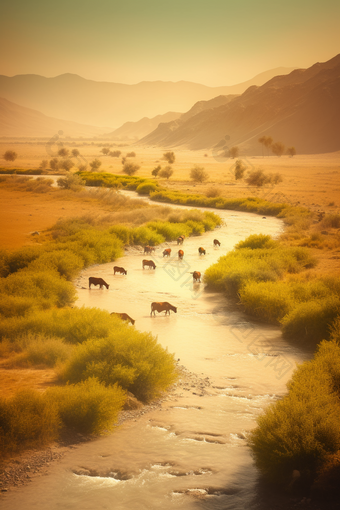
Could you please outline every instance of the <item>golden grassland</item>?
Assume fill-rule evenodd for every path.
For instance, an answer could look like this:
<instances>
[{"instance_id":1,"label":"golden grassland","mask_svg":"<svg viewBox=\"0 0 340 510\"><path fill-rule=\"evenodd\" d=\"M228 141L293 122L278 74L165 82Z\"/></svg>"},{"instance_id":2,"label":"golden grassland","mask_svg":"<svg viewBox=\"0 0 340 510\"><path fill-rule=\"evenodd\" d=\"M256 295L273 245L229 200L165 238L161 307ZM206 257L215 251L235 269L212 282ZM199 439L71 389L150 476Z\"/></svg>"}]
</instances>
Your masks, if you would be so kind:
<instances>
[{"instance_id":1,"label":"golden grassland","mask_svg":"<svg viewBox=\"0 0 340 510\"><path fill-rule=\"evenodd\" d=\"M285 156L280 157L268 156L261 158L240 158L249 169L260 168L269 173L280 173L284 181L274 187L260 188L249 187L243 182L236 182L233 173L234 160L228 159L221 161L209 151L174 150L176 159L172 167L175 174L168 180L160 180L161 186L186 192L205 194L212 188L216 188L222 197L231 198L247 196L259 196L271 201L286 202L303 206L313 210L334 213L338 212L340 207L340 153L289 157ZM59 220L89 214L100 217L111 212L110 204L89 196L85 198L76 194L53 188L43 193L23 191L17 188L0 185L0 212L1 216L0 231L0 243L2 248L9 250L16 249L26 244L36 244L39 240L39 236L31 236L34 231L42 232ZM121 150L121 157L116 158L102 155L101 150L106 141L86 142L65 141L64 146L70 149L77 148L88 163L96 157L102 161L101 170L118 174L122 174L121 158L133 150L137 155L129 159L141 166L136 175L143 177L151 177L151 171L158 165L164 166L168 164L163 158L164 150L157 148L144 148L136 146L113 146L110 150ZM340 274L339 229L327 228L327 235L320 225L316 224L313 228L313 233L322 236L323 242L313 241L310 232L299 233L294 241L294 236L290 236L289 242L298 245L304 240L318 260L318 266L312 270L322 274ZM46 153L46 141L8 141L0 141L0 156L7 150L14 150L18 155L16 162L7 162L1 159L0 165L4 168L36 169L44 158L50 160L57 147L52 147L50 153ZM23 370L2 371L2 394L11 394L23 384ZM25 385L43 390L53 379L53 370L39 370L39 378L34 370L25 372ZM193 183L190 179L190 169L195 165L204 166L210 177L208 181L202 184Z\"/></svg>"}]
</instances>

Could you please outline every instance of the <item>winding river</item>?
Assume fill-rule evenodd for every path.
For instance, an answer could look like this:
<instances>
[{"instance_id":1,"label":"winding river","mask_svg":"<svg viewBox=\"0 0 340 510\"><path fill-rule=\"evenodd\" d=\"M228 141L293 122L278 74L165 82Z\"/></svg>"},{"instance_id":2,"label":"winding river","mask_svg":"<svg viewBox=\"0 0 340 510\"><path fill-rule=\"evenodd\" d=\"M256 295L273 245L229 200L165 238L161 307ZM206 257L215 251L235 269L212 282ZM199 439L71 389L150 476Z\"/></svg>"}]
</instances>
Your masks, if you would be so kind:
<instances>
[{"instance_id":1,"label":"winding river","mask_svg":"<svg viewBox=\"0 0 340 510\"><path fill-rule=\"evenodd\" d=\"M256 418L266 406L285 393L286 385L297 362L303 362L309 356L284 341L278 328L257 323L245 316L239 306L228 302L221 294L205 291L203 283L193 283L191 272L196 270L202 273L222 255L231 250L236 243L254 233L263 233L278 236L284 227L280 219L232 211L217 211L225 222L221 228L203 235L186 239L183 245L184 260L177 262L177 243L168 243L174 257L162 258L163 247L158 248L153 257L157 267L155 271L142 268L143 253L139 248L131 249L114 264L127 269L127 275L113 275L113 263L94 266L83 271L76 283L78 294L77 306L98 307L109 311L126 312L136 321L135 327L142 331L149 331L158 336L158 341L172 353L188 373L187 382L178 385L174 395L165 398L160 408L155 408L135 420L126 421L110 435L76 447L61 460L52 464L48 475L10 493L1 500L3 510L73 510L228 509L259 509L268 508L260 500L258 474L245 439L247 432L254 427ZM179 308L177 314L149 316L151 301L168 301ZM88 276L103 277L110 285L110 289L88 288ZM198 246L206 248L206 256L198 256ZM213 248L214 237L222 243L220 248Z\"/></svg>"}]
</instances>

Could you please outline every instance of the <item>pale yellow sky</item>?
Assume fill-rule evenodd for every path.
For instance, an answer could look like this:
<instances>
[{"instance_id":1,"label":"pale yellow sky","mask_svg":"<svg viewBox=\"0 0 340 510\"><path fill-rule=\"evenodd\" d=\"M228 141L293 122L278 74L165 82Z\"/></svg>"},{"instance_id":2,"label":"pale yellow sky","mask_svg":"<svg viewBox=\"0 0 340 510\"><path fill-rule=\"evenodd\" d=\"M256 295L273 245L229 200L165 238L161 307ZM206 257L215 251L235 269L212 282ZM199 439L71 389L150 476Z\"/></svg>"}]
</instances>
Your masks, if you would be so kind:
<instances>
[{"instance_id":1,"label":"pale yellow sky","mask_svg":"<svg viewBox=\"0 0 340 510\"><path fill-rule=\"evenodd\" d=\"M60 0L53 2L38 0L13 0L0 8L0 44L3 51L0 67L0 74L11 76L18 74L38 74L49 77L65 73L74 73L88 79L132 84L142 81L193 81L211 86L230 85L244 81L261 72L278 67L308 67L318 61L326 61L340 52L340 2L336 0L279 0L127 0Z\"/></svg>"}]
</instances>

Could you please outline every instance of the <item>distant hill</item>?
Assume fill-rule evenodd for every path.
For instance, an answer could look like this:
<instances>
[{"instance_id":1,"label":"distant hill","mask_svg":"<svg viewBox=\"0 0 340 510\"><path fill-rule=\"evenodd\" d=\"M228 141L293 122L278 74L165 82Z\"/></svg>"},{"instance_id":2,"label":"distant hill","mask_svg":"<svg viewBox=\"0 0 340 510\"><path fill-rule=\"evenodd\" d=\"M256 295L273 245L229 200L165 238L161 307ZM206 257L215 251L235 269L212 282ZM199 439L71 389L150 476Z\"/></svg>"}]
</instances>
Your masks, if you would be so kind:
<instances>
[{"instance_id":1,"label":"distant hill","mask_svg":"<svg viewBox=\"0 0 340 510\"><path fill-rule=\"evenodd\" d=\"M136 122L126 122L119 128L110 133L107 134L107 137L114 139L122 139L120 140L133 139L137 140L142 138L157 128L160 123L166 123L170 122L178 118L183 114L176 112L168 112L168 113L151 118L146 117Z\"/></svg>"},{"instance_id":2,"label":"distant hill","mask_svg":"<svg viewBox=\"0 0 340 510\"><path fill-rule=\"evenodd\" d=\"M0 98L0 136L13 137L53 137L59 130L63 131L65 135L90 137L102 135L107 132L108 128L100 128L92 126L84 125L73 122L49 117L43 114L38 111L23 107L11 102L4 98Z\"/></svg>"},{"instance_id":3,"label":"distant hill","mask_svg":"<svg viewBox=\"0 0 340 510\"><path fill-rule=\"evenodd\" d=\"M110 126L117 128L127 121L138 121L144 117L152 118L164 111L183 112L189 109L193 103L202 100L208 100L220 95L241 94L251 85L261 85L276 74L286 74L292 70L287 68L278 68L258 75L251 80L237 85L218 87L210 87L199 84L184 81L176 82L143 82L133 85L88 80L73 74L65 74L52 78L48 78L37 75L19 75L12 77L0 76L0 96L10 101L41 112L52 117L98 126Z\"/></svg>"},{"instance_id":4,"label":"distant hill","mask_svg":"<svg viewBox=\"0 0 340 510\"><path fill-rule=\"evenodd\" d=\"M286 75L276 76L261 86L251 86L242 94L225 104L201 111L195 115L189 115L185 122L163 124L139 142L143 145L157 145L168 148L175 147L185 147L191 149L205 149L214 147L222 140L228 140L228 146L238 145L242 150L243 154L254 155L261 153L261 147L257 139L263 135L271 136L276 141L280 141L287 146L295 146L298 153L320 153L338 151L340 146L340 55L324 63L318 63L307 69L297 69Z\"/></svg>"}]
</instances>

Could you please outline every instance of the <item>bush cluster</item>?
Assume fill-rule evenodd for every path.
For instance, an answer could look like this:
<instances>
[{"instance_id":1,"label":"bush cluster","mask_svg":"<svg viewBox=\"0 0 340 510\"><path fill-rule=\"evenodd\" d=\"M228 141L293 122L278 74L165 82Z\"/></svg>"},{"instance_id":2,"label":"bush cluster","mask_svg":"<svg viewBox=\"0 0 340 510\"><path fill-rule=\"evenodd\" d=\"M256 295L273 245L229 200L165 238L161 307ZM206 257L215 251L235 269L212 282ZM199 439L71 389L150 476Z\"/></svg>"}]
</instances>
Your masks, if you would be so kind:
<instances>
[{"instance_id":1,"label":"bush cluster","mask_svg":"<svg viewBox=\"0 0 340 510\"><path fill-rule=\"evenodd\" d=\"M313 360L304 363L297 368L288 386L288 393L285 397L269 407L258 420L258 426L250 433L249 441L257 466L267 479L275 483L287 485L291 479L293 470L298 470L303 481L312 483L317 471L331 454L338 452L340 448L340 407L339 403L340 391L340 327L337 331L333 331L331 341L322 341Z\"/></svg>"}]
</instances>

